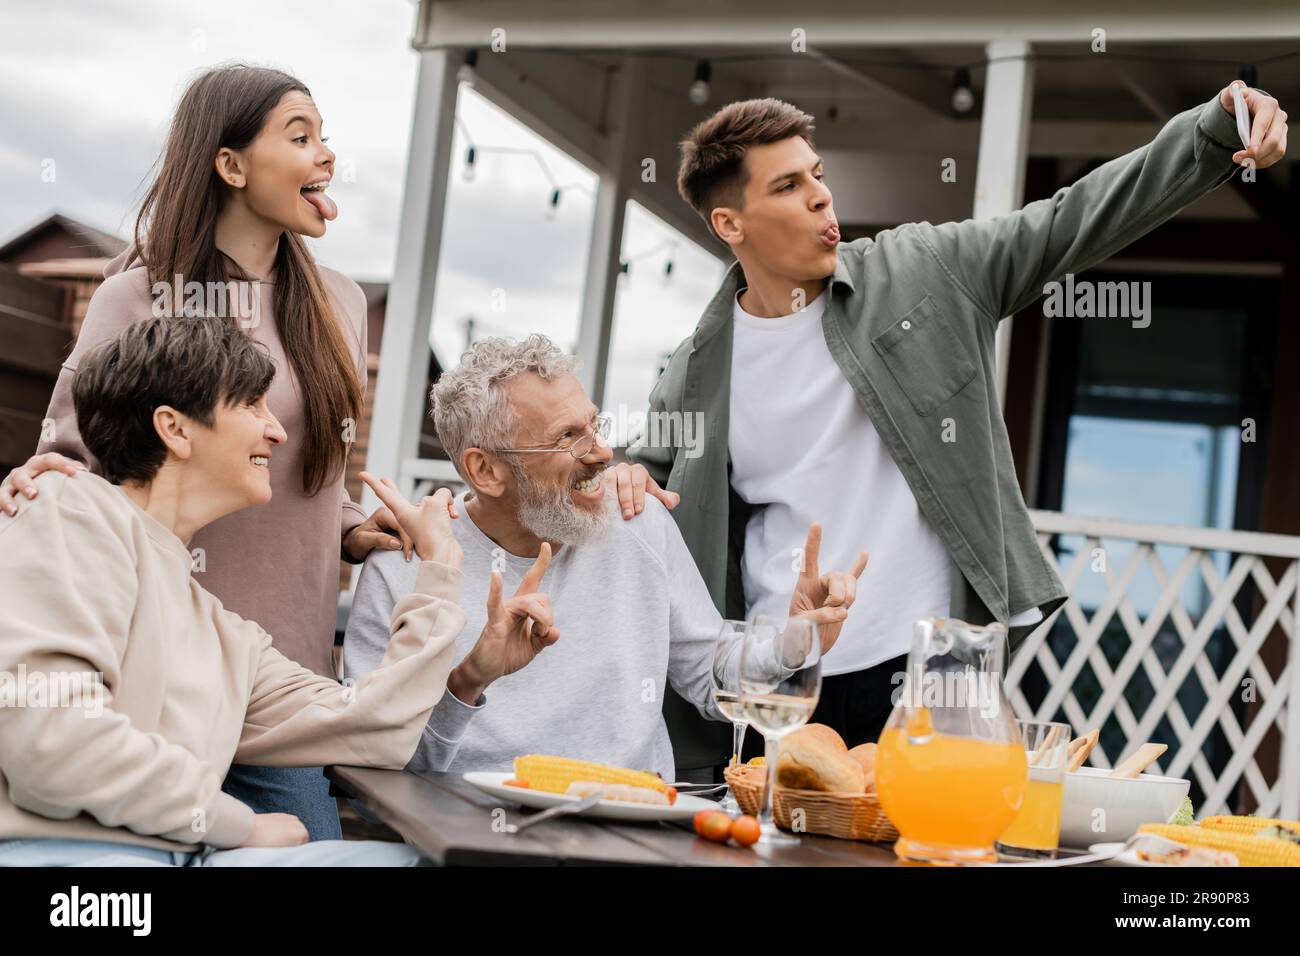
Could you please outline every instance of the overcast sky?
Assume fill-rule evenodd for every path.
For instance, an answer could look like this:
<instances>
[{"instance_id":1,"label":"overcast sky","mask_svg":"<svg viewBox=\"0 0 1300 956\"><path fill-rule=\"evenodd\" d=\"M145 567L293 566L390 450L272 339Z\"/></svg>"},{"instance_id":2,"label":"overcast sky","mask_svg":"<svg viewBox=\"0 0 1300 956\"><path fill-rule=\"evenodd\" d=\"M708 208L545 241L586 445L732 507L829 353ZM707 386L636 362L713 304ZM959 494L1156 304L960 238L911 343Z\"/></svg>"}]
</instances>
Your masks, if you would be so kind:
<instances>
[{"instance_id":1,"label":"overcast sky","mask_svg":"<svg viewBox=\"0 0 1300 956\"><path fill-rule=\"evenodd\" d=\"M121 236L128 235L176 102L189 80L208 65L236 59L286 69L311 88L342 171L348 163L354 178L338 175L330 189L341 211L325 237L312 245L320 261L360 280L391 277L415 85L416 57L409 42L416 6L411 0L316 0L312 3L170 0L4 0L0 8L0 242L55 211ZM472 315L481 334L545 332L569 349L575 342L592 209L592 174L469 91L462 91L432 338L441 360L454 362L466 339L465 318ZM718 262L649 214L632 206L624 236L624 256L636 259L620 288L606 408L643 408L659 355L690 332L722 273ZM480 146L530 147L540 158L480 151L472 180L462 174L466 135ZM553 218L547 215L552 179L567 187ZM504 289L504 311L493 311L493 290ZM670 281L662 277L668 257L675 263ZM52 160L53 182L42 180Z\"/></svg>"}]
</instances>

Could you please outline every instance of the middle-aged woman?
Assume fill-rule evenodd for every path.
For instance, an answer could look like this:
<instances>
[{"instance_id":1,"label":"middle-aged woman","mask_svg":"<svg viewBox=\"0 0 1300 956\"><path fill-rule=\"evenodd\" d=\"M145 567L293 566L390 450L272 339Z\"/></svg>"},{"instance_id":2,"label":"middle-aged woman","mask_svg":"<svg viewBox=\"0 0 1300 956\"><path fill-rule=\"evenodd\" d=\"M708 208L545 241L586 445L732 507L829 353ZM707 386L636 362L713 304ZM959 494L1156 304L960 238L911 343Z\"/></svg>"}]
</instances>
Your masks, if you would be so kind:
<instances>
[{"instance_id":1,"label":"middle-aged woman","mask_svg":"<svg viewBox=\"0 0 1300 956\"><path fill-rule=\"evenodd\" d=\"M288 434L269 465L273 495L268 505L225 516L194 535L191 545L196 580L228 609L263 626L282 654L320 675L337 679L332 657L340 558L359 563L375 547L410 549L410 542L386 507L368 516L346 494L344 472L350 441L361 416L366 375L366 315L364 294L350 278L315 263L303 237L321 237L338 210L324 190L334 172L335 155L322 136L322 119L306 85L279 70L233 64L208 69L193 80L180 99L159 164L136 221L134 244L105 269L106 279L91 299L79 337L57 380L37 455L0 481L0 508L13 515L16 495L36 497L35 475L55 467L72 473L80 463L99 474L98 462L81 441L70 396L77 364L90 348L135 322L158 315L215 314L239 325L267 348L278 370L268 397ZM303 820L313 841L341 836L337 810L321 768L234 767L224 788L259 812L291 812Z\"/></svg>"}]
</instances>

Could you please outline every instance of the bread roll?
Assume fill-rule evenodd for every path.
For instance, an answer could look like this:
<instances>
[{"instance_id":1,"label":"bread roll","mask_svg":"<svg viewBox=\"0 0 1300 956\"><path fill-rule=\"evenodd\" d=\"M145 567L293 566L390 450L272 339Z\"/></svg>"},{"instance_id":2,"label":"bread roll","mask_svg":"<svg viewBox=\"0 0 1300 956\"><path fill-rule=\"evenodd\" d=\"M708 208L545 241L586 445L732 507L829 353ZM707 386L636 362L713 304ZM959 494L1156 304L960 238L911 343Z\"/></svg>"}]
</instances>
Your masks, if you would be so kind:
<instances>
[{"instance_id":1,"label":"bread roll","mask_svg":"<svg viewBox=\"0 0 1300 956\"><path fill-rule=\"evenodd\" d=\"M835 731L823 725L808 725L782 739L777 764L777 784L782 787L830 792L861 793L865 791L865 779L861 765L849 755L846 745Z\"/></svg>"},{"instance_id":2,"label":"bread roll","mask_svg":"<svg viewBox=\"0 0 1300 956\"><path fill-rule=\"evenodd\" d=\"M829 744L847 753L847 745L841 736L832 728L827 725L816 723L809 723L788 735L784 740L789 740L801 736L818 737L824 740Z\"/></svg>"},{"instance_id":3,"label":"bread roll","mask_svg":"<svg viewBox=\"0 0 1300 956\"><path fill-rule=\"evenodd\" d=\"M853 748L848 751L849 756L853 757L862 767L865 772L873 772L876 758L877 748L877 744L873 742L862 744Z\"/></svg>"},{"instance_id":4,"label":"bread roll","mask_svg":"<svg viewBox=\"0 0 1300 956\"><path fill-rule=\"evenodd\" d=\"M874 789L875 774L874 769L877 751L877 743L865 743L848 750L849 756L857 761L864 771L864 788L869 791Z\"/></svg>"}]
</instances>

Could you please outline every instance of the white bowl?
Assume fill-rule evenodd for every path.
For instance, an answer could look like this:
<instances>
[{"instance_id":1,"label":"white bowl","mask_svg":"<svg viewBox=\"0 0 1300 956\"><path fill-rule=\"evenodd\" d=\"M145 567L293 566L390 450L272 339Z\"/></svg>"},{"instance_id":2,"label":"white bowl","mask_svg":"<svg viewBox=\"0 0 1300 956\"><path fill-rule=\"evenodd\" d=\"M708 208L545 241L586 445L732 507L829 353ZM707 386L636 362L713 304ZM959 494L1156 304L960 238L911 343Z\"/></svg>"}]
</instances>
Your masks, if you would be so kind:
<instances>
[{"instance_id":1,"label":"white bowl","mask_svg":"<svg viewBox=\"0 0 1300 956\"><path fill-rule=\"evenodd\" d=\"M1145 823L1166 823L1176 813L1190 789L1190 780L1145 774L1133 779L1113 778L1108 770L1084 767L1075 772L1066 774L1061 821L1060 846L1081 849L1100 842L1124 842Z\"/></svg>"}]
</instances>

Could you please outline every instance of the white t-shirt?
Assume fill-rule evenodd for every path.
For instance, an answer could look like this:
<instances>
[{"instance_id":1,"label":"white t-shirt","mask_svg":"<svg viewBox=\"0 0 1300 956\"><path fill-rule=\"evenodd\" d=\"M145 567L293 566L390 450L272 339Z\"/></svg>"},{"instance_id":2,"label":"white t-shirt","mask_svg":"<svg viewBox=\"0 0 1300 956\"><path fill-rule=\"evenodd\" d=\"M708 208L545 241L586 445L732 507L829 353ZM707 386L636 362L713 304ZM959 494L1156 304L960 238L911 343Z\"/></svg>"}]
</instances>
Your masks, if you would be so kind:
<instances>
[{"instance_id":1,"label":"white t-shirt","mask_svg":"<svg viewBox=\"0 0 1300 956\"><path fill-rule=\"evenodd\" d=\"M825 292L800 312L777 318L754 317L735 304L730 396L729 450L732 464L731 483L743 500L757 507L746 528L742 575L748 613L786 614L793 590L797 555L812 521L823 524L820 570L850 570L860 549L870 552L870 562L858 583L856 601L837 643L823 663L826 676L862 670L909 651L914 621L927 616L946 616L949 612L951 563L945 548L924 517L908 485L829 351L820 324L827 303Z\"/></svg>"}]
</instances>

